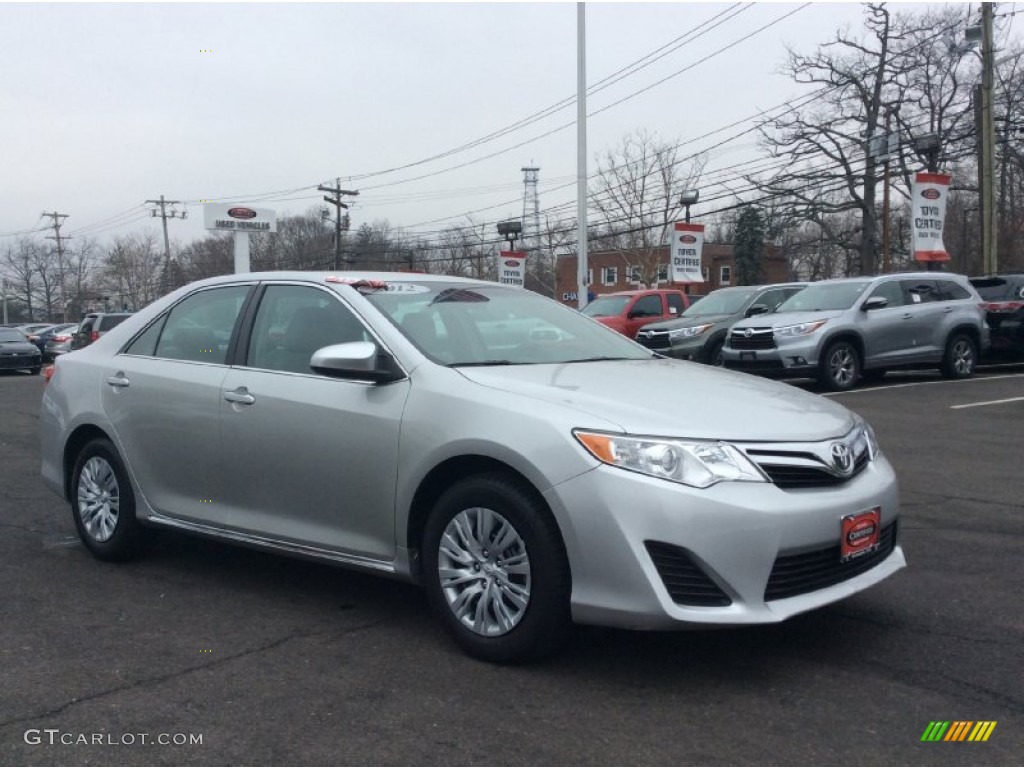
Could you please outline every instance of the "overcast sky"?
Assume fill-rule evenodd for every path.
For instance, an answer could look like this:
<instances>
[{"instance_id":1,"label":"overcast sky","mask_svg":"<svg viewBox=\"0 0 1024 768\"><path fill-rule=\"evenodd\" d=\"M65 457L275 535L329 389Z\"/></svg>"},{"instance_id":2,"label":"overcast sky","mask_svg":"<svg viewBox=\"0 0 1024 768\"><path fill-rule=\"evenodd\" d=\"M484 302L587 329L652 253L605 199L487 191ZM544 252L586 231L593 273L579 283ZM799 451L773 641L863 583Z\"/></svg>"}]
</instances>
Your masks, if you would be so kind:
<instances>
[{"instance_id":1,"label":"overcast sky","mask_svg":"<svg viewBox=\"0 0 1024 768\"><path fill-rule=\"evenodd\" d=\"M66 234L101 238L155 225L142 203L159 195L188 202L189 220L171 222L172 238L186 240L203 235L200 199L221 198L297 214L320 201L315 185L342 176L343 185L363 192L351 212L353 226L380 218L421 233L465 222L467 211L483 222L521 214L522 165L540 166L542 209L575 200L576 134L574 125L518 148L509 148L576 120L574 106L475 148L396 172L359 178L431 157L497 131L576 94L576 4L570 3L0 4L0 248L14 241L10 234L39 227L41 210L67 213ZM588 119L589 161L628 132L641 127L694 153L729 134L699 137L804 92L778 72L788 45L808 52L845 23L860 28L864 10L856 3L807 4L587 3L587 82L596 82L690 32L692 39L665 57L588 98L590 113L668 79ZM707 172L750 157L752 139L748 136L712 152ZM263 193L304 188L272 200L261 202ZM725 11L710 31L693 31ZM702 198L724 192L702 188Z\"/></svg>"}]
</instances>

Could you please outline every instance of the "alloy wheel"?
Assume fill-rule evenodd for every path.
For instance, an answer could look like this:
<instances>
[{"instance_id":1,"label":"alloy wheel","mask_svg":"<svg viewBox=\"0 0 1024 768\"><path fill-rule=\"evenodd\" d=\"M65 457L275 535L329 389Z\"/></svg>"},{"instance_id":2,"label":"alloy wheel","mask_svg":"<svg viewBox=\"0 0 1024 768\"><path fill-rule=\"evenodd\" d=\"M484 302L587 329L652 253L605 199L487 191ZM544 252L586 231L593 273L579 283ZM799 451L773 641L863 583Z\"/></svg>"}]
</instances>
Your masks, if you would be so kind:
<instances>
[{"instance_id":1,"label":"alloy wheel","mask_svg":"<svg viewBox=\"0 0 1024 768\"><path fill-rule=\"evenodd\" d=\"M473 507L459 512L448 523L441 538L438 549L438 575L442 591L449 608L460 623L478 635L493 637L507 634L523 619L530 602L531 574L530 560L523 539L507 519L489 508Z\"/></svg>"},{"instance_id":2,"label":"alloy wheel","mask_svg":"<svg viewBox=\"0 0 1024 768\"><path fill-rule=\"evenodd\" d=\"M839 387L847 387L852 383L856 374L856 360L852 351L844 345L834 350L829 359L829 367L830 375L834 383Z\"/></svg>"},{"instance_id":3,"label":"alloy wheel","mask_svg":"<svg viewBox=\"0 0 1024 768\"><path fill-rule=\"evenodd\" d=\"M89 536L98 542L107 542L116 531L120 510L120 490L113 467L101 456L92 456L82 467L78 487L77 499L78 511L82 524Z\"/></svg>"}]
</instances>

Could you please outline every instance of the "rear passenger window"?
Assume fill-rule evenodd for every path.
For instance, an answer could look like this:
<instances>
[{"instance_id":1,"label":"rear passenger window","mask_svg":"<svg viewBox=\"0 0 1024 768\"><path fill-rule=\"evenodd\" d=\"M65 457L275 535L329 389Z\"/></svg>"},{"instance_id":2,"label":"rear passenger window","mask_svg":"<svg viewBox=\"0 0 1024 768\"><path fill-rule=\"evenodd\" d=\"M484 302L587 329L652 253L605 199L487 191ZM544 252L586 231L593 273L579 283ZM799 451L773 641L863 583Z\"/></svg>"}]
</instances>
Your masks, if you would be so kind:
<instances>
[{"instance_id":1,"label":"rear passenger window","mask_svg":"<svg viewBox=\"0 0 1024 768\"><path fill-rule=\"evenodd\" d=\"M939 295L942 300L961 300L971 298L970 293L962 286L956 282L951 280L938 280L937 283Z\"/></svg>"},{"instance_id":2,"label":"rear passenger window","mask_svg":"<svg viewBox=\"0 0 1024 768\"><path fill-rule=\"evenodd\" d=\"M681 314L685 309L683 298L677 294L667 294L668 305L671 313L677 315Z\"/></svg>"},{"instance_id":3,"label":"rear passenger window","mask_svg":"<svg viewBox=\"0 0 1024 768\"><path fill-rule=\"evenodd\" d=\"M914 281L903 281L903 285L905 292L907 304L915 304L934 302L941 300L940 299L936 283L932 280L916 280Z\"/></svg>"},{"instance_id":4,"label":"rear passenger window","mask_svg":"<svg viewBox=\"0 0 1024 768\"><path fill-rule=\"evenodd\" d=\"M167 316L163 316L156 322L151 325L140 335L135 338L124 350L124 354L150 356L154 355L157 342Z\"/></svg>"},{"instance_id":5,"label":"rear passenger window","mask_svg":"<svg viewBox=\"0 0 1024 768\"><path fill-rule=\"evenodd\" d=\"M200 291L183 300L170 311L159 339L155 353L157 357L179 360L224 364L233 330L240 310L250 290L250 286L231 286Z\"/></svg>"}]
</instances>

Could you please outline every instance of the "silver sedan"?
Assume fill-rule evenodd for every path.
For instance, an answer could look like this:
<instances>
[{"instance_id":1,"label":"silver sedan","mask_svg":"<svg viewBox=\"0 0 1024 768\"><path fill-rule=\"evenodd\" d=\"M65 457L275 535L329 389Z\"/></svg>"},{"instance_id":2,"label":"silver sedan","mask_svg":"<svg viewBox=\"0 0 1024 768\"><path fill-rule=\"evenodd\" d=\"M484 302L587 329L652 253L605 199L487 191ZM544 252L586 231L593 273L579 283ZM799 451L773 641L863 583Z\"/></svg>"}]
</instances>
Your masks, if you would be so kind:
<instances>
[{"instance_id":1,"label":"silver sedan","mask_svg":"<svg viewBox=\"0 0 1024 768\"><path fill-rule=\"evenodd\" d=\"M505 662L535 657L561 645L573 621L632 628L673 628L771 623L834 602L879 582L906 564L898 540L899 502L895 477L867 423L837 403L776 382L661 357L576 312L530 292L486 282L429 275L266 273L218 277L189 285L147 307L85 349L58 359L41 411L42 478L69 503L83 543L100 559L124 560L136 555L152 529L172 529L354 567L422 584L438 616L464 650L481 658Z\"/></svg>"}]
</instances>

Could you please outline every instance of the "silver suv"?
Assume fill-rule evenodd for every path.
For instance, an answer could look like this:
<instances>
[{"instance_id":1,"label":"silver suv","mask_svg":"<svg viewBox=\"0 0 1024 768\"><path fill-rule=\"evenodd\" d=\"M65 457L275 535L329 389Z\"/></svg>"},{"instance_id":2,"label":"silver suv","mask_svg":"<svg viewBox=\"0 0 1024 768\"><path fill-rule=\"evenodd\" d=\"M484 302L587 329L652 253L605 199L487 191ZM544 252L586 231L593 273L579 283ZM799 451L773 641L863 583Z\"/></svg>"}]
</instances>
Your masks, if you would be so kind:
<instances>
[{"instance_id":1,"label":"silver suv","mask_svg":"<svg viewBox=\"0 0 1024 768\"><path fill-rule=\"evenodd\" d=\"M732 369L775 376L816 378L823 387L837 392L854 388L861 377L880 378L890 368L938 366L948 378L966 378L973 374L979 350L988 346L988 331L980 297L964 276L926 272L828 280L815 283L786 301L772 315L746 319L734 324L722 352L724 365Z\"/></svg>"},{"instance_id":2,"label":"silver suv","mask_svg":"<svg viewBox=\"0 0 1024 768\"><path fill-rule=\"evenodd\" d=\"M734 287L715 290L704 299L688 308L678 319L655 321L643 326L636 335L637 342L659 353L679 359L692 360L722 366L721 351L732 323L747 317L772 312L786 300L804 288L806 283Z\"/></svg>"}]
</instances>

